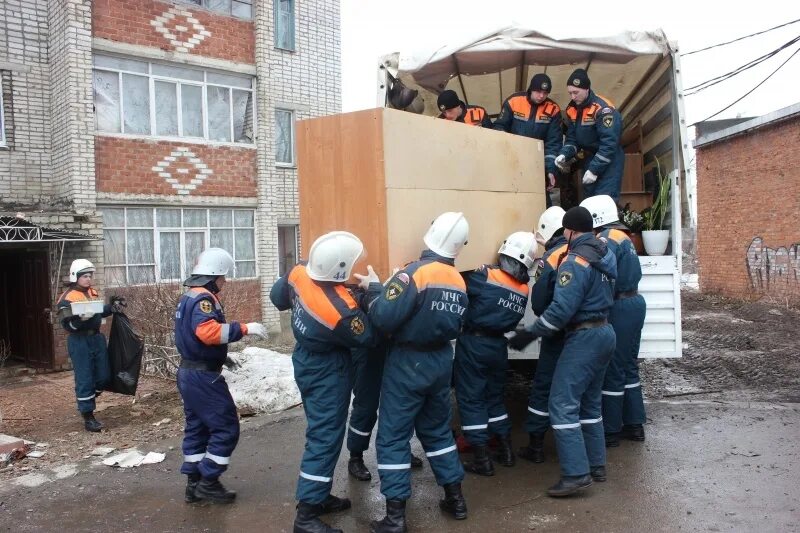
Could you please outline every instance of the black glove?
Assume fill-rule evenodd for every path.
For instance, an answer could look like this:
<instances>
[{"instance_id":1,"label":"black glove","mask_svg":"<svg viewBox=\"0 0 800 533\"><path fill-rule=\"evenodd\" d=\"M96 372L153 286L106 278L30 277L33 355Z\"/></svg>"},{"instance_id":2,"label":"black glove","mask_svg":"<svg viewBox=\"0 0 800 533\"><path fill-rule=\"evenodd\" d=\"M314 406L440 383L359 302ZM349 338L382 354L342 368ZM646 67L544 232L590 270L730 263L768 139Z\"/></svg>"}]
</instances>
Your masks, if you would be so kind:
<instances>
[{"instance_id":1,"label":"black glove","mask_svg":"<svg viewBox=\"0 0 800 533\"><path fill-rule=\"evenodd\" d=\"M110 297L109 304L110 302L112 313L123 313L127 306L126 299L120 296L115 295Z\"/></svg>"},{"instance_id":2,"label":"black glove","mask_svg":"<svg viewBox=\"0 0 800 533\"><path fill-rule=\"evenodd\" d=\"M532 342L538 338L538 336L524 329L520 329L515 331L509 339L508 342L509 347L516 350L521 351L525 348Z\"/></svg>"}]
</instances>

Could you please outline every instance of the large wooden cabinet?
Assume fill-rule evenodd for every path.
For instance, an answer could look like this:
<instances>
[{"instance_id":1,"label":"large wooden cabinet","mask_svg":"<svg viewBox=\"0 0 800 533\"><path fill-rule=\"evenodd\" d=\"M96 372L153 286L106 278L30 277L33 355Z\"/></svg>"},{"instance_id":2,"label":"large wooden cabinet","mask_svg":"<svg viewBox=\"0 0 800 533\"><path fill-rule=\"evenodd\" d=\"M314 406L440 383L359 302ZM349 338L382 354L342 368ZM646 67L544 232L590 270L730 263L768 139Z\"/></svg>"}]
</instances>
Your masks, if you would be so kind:
<instances>
[{"instance_id":1,"label":"large wooden cabinet","mask_svg":"<svg viewBox=\"0 0 800 533\"><path fill-rule=\"evenodd\" d=\"M391 109L374 109L300 121L297 126L297 139L302 255L306 256L311 243L319 235L332 230L350 231L361 238L367 249L366 263L372 264L383 280L394 266L401 266L417 258L424 247L422 239L432 220L444 211L462 211L470 224L469 242L456 262L460 271L472 269L483 263L495 263L497 250L508 233L521 230L532 231L545 207L543 149L541 141Z\"/></svg>"}]
</instances>

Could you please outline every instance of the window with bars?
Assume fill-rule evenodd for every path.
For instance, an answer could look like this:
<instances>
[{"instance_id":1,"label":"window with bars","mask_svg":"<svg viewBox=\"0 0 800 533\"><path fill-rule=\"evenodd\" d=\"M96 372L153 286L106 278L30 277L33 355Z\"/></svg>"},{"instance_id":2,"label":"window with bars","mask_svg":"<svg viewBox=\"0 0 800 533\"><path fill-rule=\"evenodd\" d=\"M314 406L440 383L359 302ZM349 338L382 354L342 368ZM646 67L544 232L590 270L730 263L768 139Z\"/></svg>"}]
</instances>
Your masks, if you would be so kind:
<instances>
[{"instance_id":1,"label":"window with bars","mask_svg":"<svg viewBox=\"0 0 800 533\"><path fill-rule=\"evenodd\" d=\"M283 276L293 267L298 263L298 225L278 225L279 270L279 276Z\"/></svg>"},{"instance_id":2,"label":"window with bars","mask_svg":"<svg viewBox=\"0 0 800 533\"><path fill-rule=\"evenodd\" d=\"M136 285L159 282L179 282L188 277L198 255L205 249L211 247L223 248L233 256L235 263L234 273L228 278L251 278L256 276L254 211L245 209L220 209L125 207L103 207L105 266L106 283L110 286Z\"/></svg>"},{"instance_id":3,"label":"window with bars","mask_svg":"<svg viewBox=\"0 0 800 533\"><path fill-rule=\"evenodd\" d=\"M201 6L212 11L218 12L223 14L245 19L252 19L253 15L253 0L182 0L183 2Z\"/></svg>"},{"instance_id":4,"label":"window with bars","mask_svg":"<svg viewBox=\"0 0 800 533\"><path fill-rule=\"evenodd\" d=\"M94 102L97 131L102 132L172 138L194 138L212 141L254 144L254 78L250 76L209 71L180 66L148 62L112 56L94 55Z\"/></svg>"},{"instance_id":5,"label":"window with bars","mask_svg":"<svg viewBox=\"0 0 800 533\"><path fill-rule=\"evenodd\" d=\"M274 0L275 38L275 47L286 50L295 51L295 25L294 0Z\"/></svg>"},{"instance_id":6,"label":"window with bars","mask_svg":"<svg viewBox=\"0 0 800 533\"><path fill-rule=\"evenodd\" d=\"M276 163L282 165L293 166L295 163L295 145L294 118L294 112L290 110L276 109L275 114L276 121L275 134Z\"/></svg>"}]
</instances>

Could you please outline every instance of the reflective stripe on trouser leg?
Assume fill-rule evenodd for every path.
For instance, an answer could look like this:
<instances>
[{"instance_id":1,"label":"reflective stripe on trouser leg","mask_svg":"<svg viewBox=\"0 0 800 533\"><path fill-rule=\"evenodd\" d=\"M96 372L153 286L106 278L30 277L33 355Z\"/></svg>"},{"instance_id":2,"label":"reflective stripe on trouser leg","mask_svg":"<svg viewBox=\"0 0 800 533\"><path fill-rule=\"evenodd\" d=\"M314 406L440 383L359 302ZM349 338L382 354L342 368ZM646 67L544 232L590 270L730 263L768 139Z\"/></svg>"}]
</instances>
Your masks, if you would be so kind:
<instances>
[{"instance_id":1,"label":"reflective stripe on trouser leg","mask_svg":"<svg viewBox=\"0 0 800 533\"><path fill-rule=\"evenodd\" d=\"M71 334L67 338L68 351L70 359L72 363L74 376L76 401L78 410L83 413L87 412L91 412L95 410L95 398L96 390L95 385L93 351L90 345L90 337L81 335Z\"/></svg>"},{"instance_id":2,"label":"reflective stripe on trouser leg","mask_svg":"<svg viewBox=\"0 0 800 533\"><path fill-rule=\"evenodd\" d=\"M599 395L599 384L614 348L614 332L610 326L586 330L580 330L567 335L563 351L558 360L554 374L549 402L549 412L558 452L562 476L581 476L589 473L589 461L581 423L582 403L588 399L584 394L593 387ZM600 430L602 435L602 430L598 424L592 424ZM599 397L594 402L599 405Z\"/></svg>"},{"instance_id":3,"label":"reflective stripe on trouser leg","mask_svg":"<svg viewBox=\"0 0 800 533\"><path fill-rule=\"evenodd\" d=\"M601 390L604 379L604 373L600 369L585 391L581 400L580 415L580 421L587 458L590 466L601 466L606 464L606 453L604 429L602 415Z\"/></svg>"},{"instance_id":4,"label":"reflective stripe on trouser leg","mask_svg":"<svg viewBox=\"0 0 800 533\"><path fill-rule=\"evenodd\" d=\"M366 350L360 350L353 355L354 378L352 407L347 434L347 447L350 452L362 453L369 447L370 437L376 422L380 393L380 388L386 351L386 346L382 344L377 347Z\"/></svg>"},{"instance_id":5,"label":"reflective stripe on trouser leg","mask_svg":"<svg viewBox=\"0 0 800 533\"><path fill-rule=\"evenodd\" d=\"M454 368L454 376L456 395L463 434L466 440L473 446L484 446L488 441L488 407L487 403L488 375L488 368L480 353L482 346L479 337L463 334L458 338L455 349Z\"/></svg>"},{"instance_id":6,"label":"reflective stripe on trouser leg","mask_svg":"<svg viewBox=\"0 0 800 533\"><path fill-rule=\"evenodd\" d=\"M307 421L306 444L300 467L296 496L298 501L314 505L323 502L330 493L335 466L340 454L343 443L352 386L353 370L349 351L334 351L326 353L314 353L297 346L292 357L295 379L301 394Z\"/></svg>"},{"instance_id":7,"label":"reflective stripe on trouser leg","mask_svg":"<svg viewBox=\"0 0 800 533\"><path fill-rule=\"evenodd\" d=\"M488 368L487 398L489 419L489 433L502 436L508 435L511 431L511 422L504 402L507 371L509 365L506 339L493 339L489 339L498 344Z\"/></svg>"},{"instance_id":8,"label":"reflective stripe on trouser leg","mask_svg":"<svg viewBox=\"0 0 800 533\"><path fill-rule=\"evenodd\" d=\"M431 376L435 378L425 399L425 403L416 418L415 428L417 437L422 444L437 481L440 486L462 481L464 476L464 472L450 427L451 415L450 392L450 378L452 371L452 360L449 354L449 350L445 349L429 355L438 366L431 368Z\"/></svg>"},{"instance_id":9,"label":"reflective stripe on trouser leg","mask_svg":"<svg viewBox=\"0 0 800 533\"><path fill-rule=\"evenodd\" d=\"M524 428L527 433L544 434L550 426L548 403L553 376L558 358L563 348L563 339L542 338L541 348L534 378L531 387L528 405L528 412Z\"/></svg>"},{"instance_id":10,"label":"reflective stripe on trouser leg","mask_svg":"<svg viewBox=\"0 0 800 533\"><path fill-rule=\"evenodd\" d=\"M179 369L177 378L179 390L183 399L186 422L183 449L185 456L194 457L201 453L205 454L198 464L193 461L185 461L181 471L186 474L199 472L206 479L217 479L227 468L239 438L239 423L236 408L224 377L220 374L197 370Z\"/></svg>"},{"instance_id":11,"label":"reflective stripe on trouser leg","mask_svg":"<svg viewBox=\"0 0 800 533\"><path fill-rule=\"evenodd\" d=\"M646 311L646 304L641 294L633 297L617 300L610 314L609 319L615 331L617 342L616 348L609 367L615 366L614 389L608 389L604 383L603 390L612 390L620 393L618 397L613 399L616 410L611 413L615 418L611 421L606 420L606 411L605 407L609 399L604 393L604 423L607 433L620 431L623 424L643 424L645 417L641 388L630 387L639 382L638 361L641 333L644 323ZM613 427L614 431L609 431L609 427Z\"/></svg>"}]
</instances>

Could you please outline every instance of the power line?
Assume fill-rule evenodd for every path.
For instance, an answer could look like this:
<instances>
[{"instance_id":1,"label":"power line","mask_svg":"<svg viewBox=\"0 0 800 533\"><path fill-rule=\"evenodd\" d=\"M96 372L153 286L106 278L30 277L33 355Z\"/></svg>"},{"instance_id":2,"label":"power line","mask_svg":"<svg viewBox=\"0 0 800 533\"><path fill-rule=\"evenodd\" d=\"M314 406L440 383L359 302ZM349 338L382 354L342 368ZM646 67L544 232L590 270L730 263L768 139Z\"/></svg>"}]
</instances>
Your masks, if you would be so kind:
<instances>
[{"instance_id":1,"label":"power line","mask_svg":"<svg viewBox=\"0 0 800 533\"><path fill-rule=\"evenodd\" d=\"M680 55L683 57L687 56L732 43L769 32L795 23L800 22L800 18L759 32L751 34L729 41L713 45L707 47L682 54Z\"/></svg>"},{"instance_id":2,"label":"power line","mask_svg":"<svg viewBox=\"0 0 800 533\"><path fill-rule=\"evenodd\" d=\"M698 123L707 121L715 117L728 109L749 95L762 85L783 67L790 60L800 51L799 47L795 52L780 65L771 73L763 80L749 91L739 98L724 108L700 121L698 121L690 125L689 127L697 125Z\"/></svg>"},{"instance_id":3,"label":"power line","mask_svg":"<svg viewBox=\"0 0 800 533\"><path fill-rule=\"evenodd\" d=\"M688 88L685 91L685 95L689 96L697 93L707 88L727 80L744 71L760 64L800 41L800 35L772 51L748 62L727 73L715 77Z\"/></svg>"}]
</instances>

